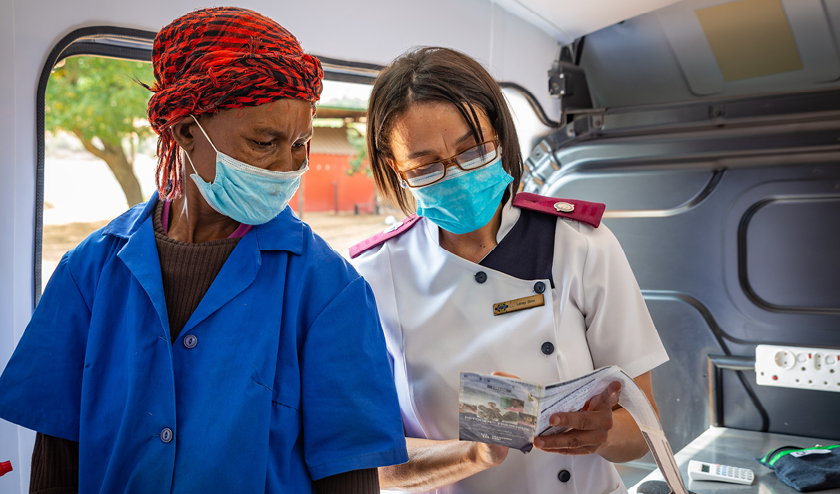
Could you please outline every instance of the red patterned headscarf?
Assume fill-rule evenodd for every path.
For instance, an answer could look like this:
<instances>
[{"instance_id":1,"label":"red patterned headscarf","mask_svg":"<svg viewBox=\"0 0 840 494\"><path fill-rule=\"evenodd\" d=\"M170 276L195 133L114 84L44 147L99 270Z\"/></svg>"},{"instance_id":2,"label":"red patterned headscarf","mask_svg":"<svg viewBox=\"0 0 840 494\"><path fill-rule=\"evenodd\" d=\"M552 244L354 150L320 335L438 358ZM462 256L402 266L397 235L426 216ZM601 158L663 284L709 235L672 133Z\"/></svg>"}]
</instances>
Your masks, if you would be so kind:
<instances>
[{"instance_id":1,"label":"red patterned headscarf","mask_svg":"<svg viewBox=\"0 0 840 494\"><path fill-rule=\"evenodd\" d=\"M183 171L179 149L169 129L171 125L190 115L196 116L224 109L258 106L282 98L304 99L316 103L322 90L323 71L317 58L305 54L296 38L276 22L258 13L241 8L222 7L199 10L182 16L163 28L155 38L152 56L156 84L149 88L154 93L148 104L148 115L152 128L159 134L156 180L160 196L168 200L182 194Z\"/></svg>"}]
</instances>

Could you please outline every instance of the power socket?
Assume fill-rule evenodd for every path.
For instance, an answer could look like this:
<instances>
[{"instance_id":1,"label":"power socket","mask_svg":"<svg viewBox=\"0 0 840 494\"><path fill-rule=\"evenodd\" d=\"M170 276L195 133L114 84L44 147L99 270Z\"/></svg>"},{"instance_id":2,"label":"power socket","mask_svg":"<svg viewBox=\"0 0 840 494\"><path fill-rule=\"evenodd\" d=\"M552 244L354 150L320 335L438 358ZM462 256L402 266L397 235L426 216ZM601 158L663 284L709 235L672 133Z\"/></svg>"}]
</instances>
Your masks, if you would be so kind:
<instances>
[{"instance_id":1,"label":"power socket","mask_svg":"<svg viewBox=\"0 0 840 494\"><path fill-rule=\"evenodd\" d=\"M840 349L813 348L769 345L757 345L756 350L756 362L755 366L756 382L760 385L840 392Z\"/></svg>"}]
</instances>

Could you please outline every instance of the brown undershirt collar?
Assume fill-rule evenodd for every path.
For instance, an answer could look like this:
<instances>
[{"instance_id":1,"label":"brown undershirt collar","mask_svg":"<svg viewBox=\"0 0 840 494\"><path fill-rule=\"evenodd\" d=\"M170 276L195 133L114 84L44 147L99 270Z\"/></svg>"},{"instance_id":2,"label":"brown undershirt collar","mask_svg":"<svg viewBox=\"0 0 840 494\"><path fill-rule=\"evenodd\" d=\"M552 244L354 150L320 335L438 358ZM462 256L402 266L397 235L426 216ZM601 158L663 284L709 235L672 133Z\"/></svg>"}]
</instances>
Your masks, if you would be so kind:
<instances>
[{"instance_id":1,"label":"brown undershirt collar","mask_svg":"<svg viewBox=\"0 0 840 494\"><path fill-rule=\"evenodd\" d=\"M199 304L241 238L230 238L201 243L187 243L175 240L164 234L161 221L164 201L160 201L154 208L154 225L155 239L159 256L165 301L170 329L170 336L173 343Z\"/></svg>"}]
</instances>

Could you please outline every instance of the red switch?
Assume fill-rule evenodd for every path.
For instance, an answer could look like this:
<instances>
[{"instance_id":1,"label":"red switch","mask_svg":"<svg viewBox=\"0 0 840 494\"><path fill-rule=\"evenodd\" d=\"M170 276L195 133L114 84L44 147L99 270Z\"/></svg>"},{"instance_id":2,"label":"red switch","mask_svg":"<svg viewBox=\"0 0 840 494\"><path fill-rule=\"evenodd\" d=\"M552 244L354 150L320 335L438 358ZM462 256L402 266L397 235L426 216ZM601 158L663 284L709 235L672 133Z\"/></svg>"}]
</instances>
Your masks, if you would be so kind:
<instances>
[{"instance_id":1,"label":"red switch","mask_svg":"<svg viewBox=\"0 0 840 494\"><path fill-rule=\"evenodd\" d=\"M9 472L13 470L10 460L5 462L0 462L0 476L2 476Z\"/></svg>"}]
</instances>

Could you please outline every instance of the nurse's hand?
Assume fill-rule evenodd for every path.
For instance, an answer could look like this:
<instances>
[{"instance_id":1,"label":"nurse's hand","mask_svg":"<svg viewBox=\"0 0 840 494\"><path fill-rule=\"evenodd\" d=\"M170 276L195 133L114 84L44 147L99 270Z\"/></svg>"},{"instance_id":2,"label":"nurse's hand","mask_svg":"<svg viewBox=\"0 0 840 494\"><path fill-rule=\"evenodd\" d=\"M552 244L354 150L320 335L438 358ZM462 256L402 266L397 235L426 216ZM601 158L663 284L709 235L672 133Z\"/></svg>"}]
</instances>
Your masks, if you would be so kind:
<instances>
[{"instance_id":1,"label":"nurse's hand","mask_svg":"<svg viewBox=\"0 0 840 494\"><path fill-rule=\"evenodd\" d=\"M584 455L596 453L601 446L606 442L610 431L613 425L613 408L617 405L620 394L621 386L620 382L613 382L599 395L592 398L580 412L556 413L550 417L549 422L552 426L568 427L570 429L563 433L536 438L534 442L535 447L544 451L569 455Z\"/></svg>"}]
</instances>

